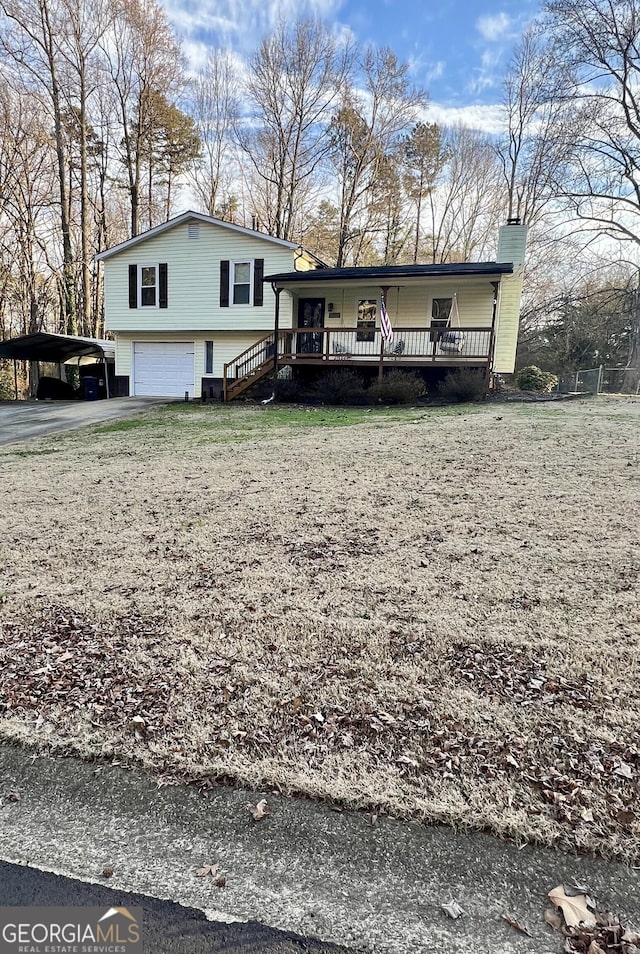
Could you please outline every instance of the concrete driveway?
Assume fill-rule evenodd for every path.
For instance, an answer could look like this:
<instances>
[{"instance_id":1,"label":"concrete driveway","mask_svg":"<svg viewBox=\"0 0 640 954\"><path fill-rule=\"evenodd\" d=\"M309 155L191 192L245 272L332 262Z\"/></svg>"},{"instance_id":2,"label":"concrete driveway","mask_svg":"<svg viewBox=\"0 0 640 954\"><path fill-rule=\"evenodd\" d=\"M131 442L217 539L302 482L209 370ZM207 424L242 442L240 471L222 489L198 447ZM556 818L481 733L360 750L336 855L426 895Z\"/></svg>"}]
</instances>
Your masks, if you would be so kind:
<instances>
[{"instance_id":1,"label":"concrete driveway","mask_svg":"<svg viewBox=\"0 0 640 954\"><path fill-rule=\"evenodd\" d=\"M149 408L167 402L151 398L116 398L110 400L75 402L54 402L50 401L34 402L8 402L0 403L0 445L7 444L45 435L121 418L129 417Z\"/></svg>"}]
</instances>

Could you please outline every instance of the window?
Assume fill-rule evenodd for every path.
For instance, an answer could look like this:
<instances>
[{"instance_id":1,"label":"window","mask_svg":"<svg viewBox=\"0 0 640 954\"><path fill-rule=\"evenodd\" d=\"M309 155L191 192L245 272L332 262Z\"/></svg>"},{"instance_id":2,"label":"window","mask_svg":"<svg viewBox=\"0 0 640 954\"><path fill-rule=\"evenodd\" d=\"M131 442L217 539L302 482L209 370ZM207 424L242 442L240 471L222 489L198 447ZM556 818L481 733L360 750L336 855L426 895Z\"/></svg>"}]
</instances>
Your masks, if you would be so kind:
<instances>
[{"instance_id":1,"label":"window","mask_svg":"<svg viewBox=\"0 0 640 954\"><path fill-rule=\"evenodd\" d=\"M430 329L446 328L449 326L453 301L451 297L441 298L432 298ZM439 333L432 331L430 337L432 341L437 341L439 337Z\"/></svg>"},{"instance_id":2,"label":"window","mask_svg":"<svg viewBox=\"0 0 640 954\"><path fill-rule=\"evenodd\" d=\"M158 267L154 265L147 266L139 265L139 307L157 307L158 301Z\"/></svg>"},{"instance_id":3,"label":"window","mask_svg":"<svg viewBox=\"0 0 640 954\"><path fill-rule=\"evenodd\" d=\"M232 262L232 279L233 295L232 300L234 305L241 304L250 304L252 297L252 285L253 271L252 267L253 263L249 261L243 262Z\"/></svg>"},{"instance_id":4,"label":"window","mask_svg":"<svg viewBox=\"0 0 640 954\"><path fill-rule=\"evenodd\" d=\"M205 375L213 375L213 341L205 341Z\"/></svg>"},{"instance_id":5,"label":"window","mask_svg":"<svg viewBox=\"0 0 640 954\"><path fill-rule=\"evenodd\" d=\"M367 299L358 301L357 312L357 326L356 341L361 342L373 342L375 339L375 329L378 310L378 304L377 300Z\"/></svg>"},{"instance_id":6,"label":"window","mask_svg":"<svg viewBox=\"0 0 640 954\"><path fill-rule=\"evenodd\" d=\"M264 259L258 258L236 261L220 260L220 308L226 308L235 305L250 305L258 307L263 306L264 300L263 287Z\"/></svg>"}]
</instances>

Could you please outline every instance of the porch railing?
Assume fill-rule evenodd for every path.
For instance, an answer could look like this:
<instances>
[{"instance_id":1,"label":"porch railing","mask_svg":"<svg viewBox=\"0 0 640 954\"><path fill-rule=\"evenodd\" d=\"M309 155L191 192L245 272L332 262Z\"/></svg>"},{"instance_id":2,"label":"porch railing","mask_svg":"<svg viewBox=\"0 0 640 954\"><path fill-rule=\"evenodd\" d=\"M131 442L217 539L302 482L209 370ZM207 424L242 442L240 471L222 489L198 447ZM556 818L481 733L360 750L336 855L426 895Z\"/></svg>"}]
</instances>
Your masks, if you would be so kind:
<instances>
[{"instance_id":1,"label":"porch railing","mask_svg":"<svg viewBox=\"0 0 640 954\"><path fill-rule=\"evenodd\" d=\"M320 328L296 328L279 332L279 359L286 361L297 359L310 362L322 361L341 362L403 362L466 363L475 360L485 363L489 361L492 341L492 328L481 328L462 327L458 328L395 328L393 341L383 344L379 330Z\"/></svg>"}]
</instances>

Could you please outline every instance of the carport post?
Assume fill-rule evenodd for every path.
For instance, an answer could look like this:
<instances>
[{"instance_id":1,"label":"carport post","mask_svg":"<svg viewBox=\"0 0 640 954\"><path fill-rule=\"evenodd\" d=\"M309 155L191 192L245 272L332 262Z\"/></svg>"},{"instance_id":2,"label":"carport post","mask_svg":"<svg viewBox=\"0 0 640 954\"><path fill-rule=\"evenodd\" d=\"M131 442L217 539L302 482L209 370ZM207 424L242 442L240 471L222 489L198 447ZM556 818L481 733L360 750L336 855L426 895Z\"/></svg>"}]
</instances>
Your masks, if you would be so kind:
<instances>
[{"instance_id":1,"label":"carport post","mask_svg":"<svg viewBox=\"0 0 640 954\"><path fill-rule=\"evenodd\" d=\"M110 398L109 384L108 371L108 366L106 357L103 352L103 361L105 376L106 399Z\"/></svg>"},{"instance_id":2,"label":"carport post","mask_svg":"<svg viewBox=\"0 0 640 954\"><path fill-rule=\"evenodd\" d=\"M14 358L14 380L15 400L18 401L18 387L17 364L17 359Z\"/></svg>"}]
</instances>

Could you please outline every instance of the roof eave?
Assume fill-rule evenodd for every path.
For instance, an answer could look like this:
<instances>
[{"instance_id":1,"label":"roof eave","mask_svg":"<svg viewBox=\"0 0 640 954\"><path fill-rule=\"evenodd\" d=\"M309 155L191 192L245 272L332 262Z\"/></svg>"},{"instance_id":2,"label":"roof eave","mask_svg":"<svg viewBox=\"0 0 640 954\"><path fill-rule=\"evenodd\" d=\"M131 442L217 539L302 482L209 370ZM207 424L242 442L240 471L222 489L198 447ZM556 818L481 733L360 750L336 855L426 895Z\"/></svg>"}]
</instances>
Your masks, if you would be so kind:
<instances>
[{"instance_id":1,"label":"roof eave","mask_svg":"<svg viewBox=\"0 0 640 954\"><path fill-rule=\"evenodd\" d=\"M188 211L155 227L101 252L95 255L95 261L103 261L109 258L180 225L191 219L196 219L205 223L223 227L229 230L251 237L256 238L294 250L300 247L298 243L294 243L217 219L199 212Z\"/></svg>"}]
</instances>

